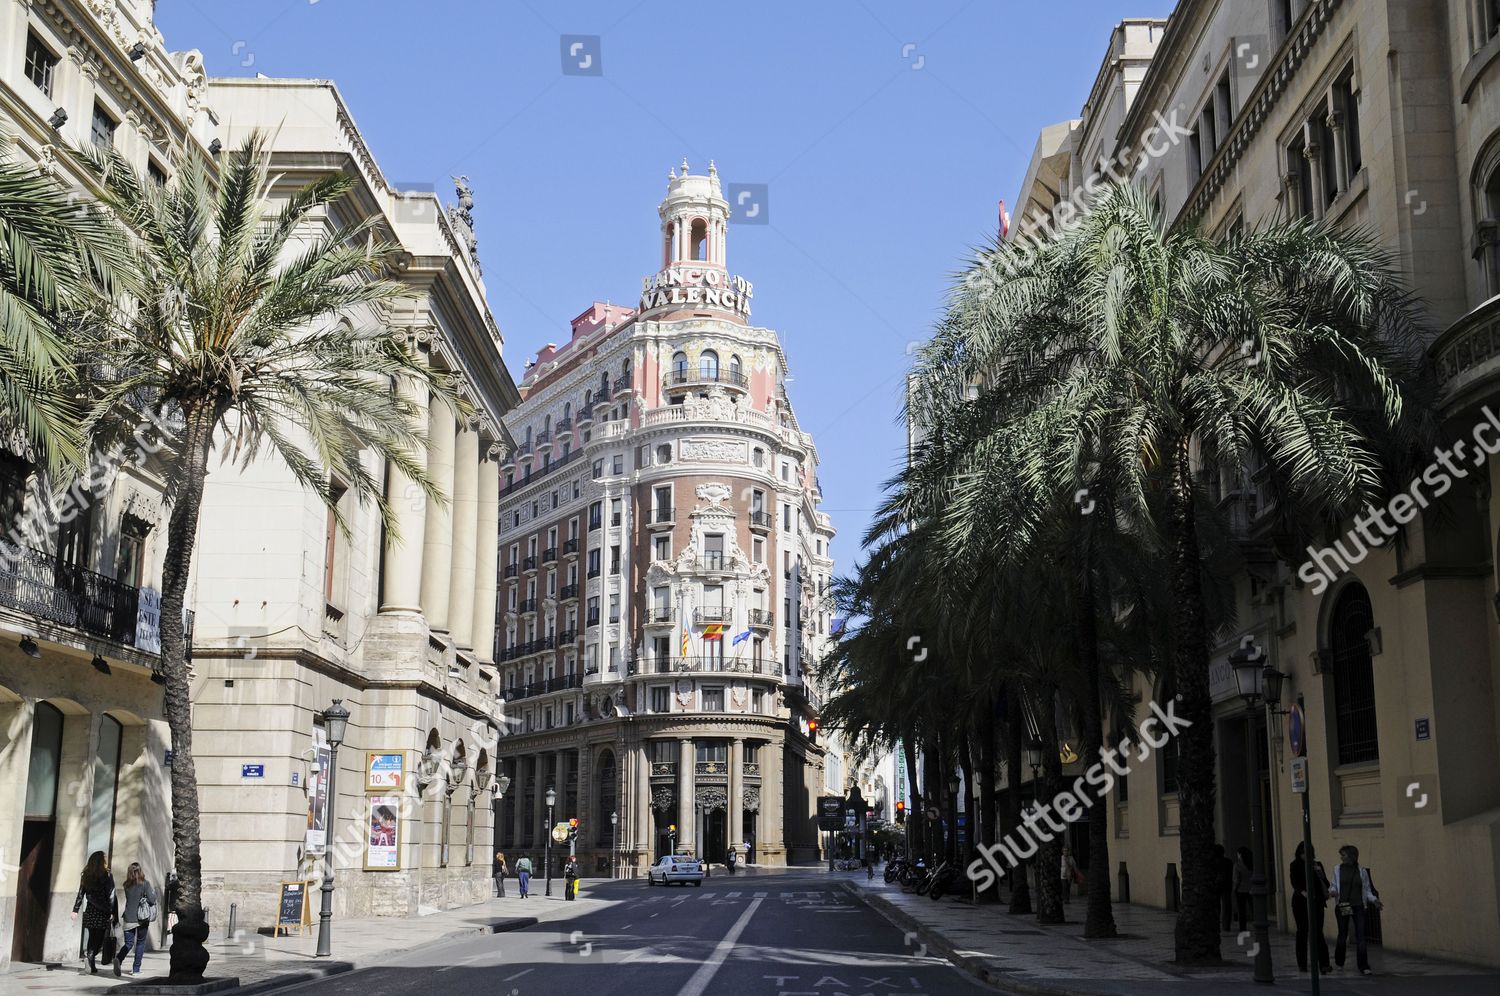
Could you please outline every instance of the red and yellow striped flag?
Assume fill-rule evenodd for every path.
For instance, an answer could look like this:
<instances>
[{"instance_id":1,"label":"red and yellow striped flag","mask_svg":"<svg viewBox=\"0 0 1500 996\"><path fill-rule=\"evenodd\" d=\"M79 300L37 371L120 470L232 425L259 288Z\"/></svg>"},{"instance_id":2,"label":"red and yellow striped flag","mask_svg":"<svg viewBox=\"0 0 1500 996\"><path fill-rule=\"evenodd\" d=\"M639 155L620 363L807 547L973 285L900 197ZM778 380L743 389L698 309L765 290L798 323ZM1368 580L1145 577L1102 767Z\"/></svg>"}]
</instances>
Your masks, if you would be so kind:
<instances>
[{"instance_id":1,"label":"red and yellow striped flag","mask_svg":"<svg viewBox=\"0 0 1500 996\"><path fill-rule=\"evenodd\" d=\"M709 624L703 628L702 638L706 641L711 640L722 641L725 628L723 624Z\"/></svg>"},{"instance_id":2,"label":"red and yellow striped flag","mask_svg":"<svg viewBox=\"0 0 1500 996\"><path fill-rule=\"evenodd\" d=\"M686 657L689 653L689 634L688 630L685 626L682 632L681 645L681 656Z\"/></svg>"}]
</instances>

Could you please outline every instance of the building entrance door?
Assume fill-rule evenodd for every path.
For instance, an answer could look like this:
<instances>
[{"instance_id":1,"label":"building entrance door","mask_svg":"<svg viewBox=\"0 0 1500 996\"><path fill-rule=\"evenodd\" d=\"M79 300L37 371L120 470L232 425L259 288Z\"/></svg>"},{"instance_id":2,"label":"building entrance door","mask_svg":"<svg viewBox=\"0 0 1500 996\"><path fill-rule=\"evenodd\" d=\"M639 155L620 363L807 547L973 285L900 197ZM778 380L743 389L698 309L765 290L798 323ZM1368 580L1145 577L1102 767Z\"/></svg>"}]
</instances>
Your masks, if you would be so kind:
<instances>
[{"instance_id":1,"label":"building entrance door","mask_svg":"<svg viewBox=\"0 0 1500 996\"><path fill-rule=\"evenodd\" d=\"M719 808L705 811L702 815L699 840L701 841L699 856L701 861L722 863L726 859L728 845L727 834L727 809Z\"/></svg>"},{"instance_id":2,"label":"building entrance door","mask_svg":"<svg viewBox=\"0 0 1500 996\"><path fill-rule=\"evenodd\" d=\"M38 703L35 710L17 881L15 922L12 945L12 960L18 962L42 962L52 896L53 858L55 839L55 811L63 720L62 713L49 703Z\"/></svg>"}]
</instances>

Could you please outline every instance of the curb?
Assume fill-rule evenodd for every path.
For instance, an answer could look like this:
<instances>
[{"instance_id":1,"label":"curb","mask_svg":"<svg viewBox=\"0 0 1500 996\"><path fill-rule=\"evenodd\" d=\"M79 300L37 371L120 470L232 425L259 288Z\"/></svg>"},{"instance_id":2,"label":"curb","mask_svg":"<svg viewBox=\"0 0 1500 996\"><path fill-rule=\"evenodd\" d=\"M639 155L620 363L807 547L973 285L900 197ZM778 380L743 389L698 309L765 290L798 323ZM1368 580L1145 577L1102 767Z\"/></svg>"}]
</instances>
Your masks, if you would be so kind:
<instances>
[{"instance_id":1,"label":"curb","mask_svg":"<svg viewBox=\"0 0 1500 996\"><path fill-rule=\"evenodd\" d=\"M302 969L277 975L229 990L224 990L224 996L253 996L336 976L356 970L360 966L353 962L326 962L314 968ZM442 934L436 940L441 941L476 935L491 935L536 926L539 922L538 917L501 917L477 926L459 929Z\"/></svg>"},{"instance_id":2,"label":"curb","mask_svg":"<svg viewBox=\"0 0 1500 996\"><path fill-rule=\"evenodd\" d=\"M963 953L943 935L877 894L848 882L841 882L842 887L865 905L908 934L914 934L928 948L979 981L1002 992L1032 996L1097 996L1097 994L1009 978L1004 974L991 971L982 957Z\"/></svg>"}]
</instances>

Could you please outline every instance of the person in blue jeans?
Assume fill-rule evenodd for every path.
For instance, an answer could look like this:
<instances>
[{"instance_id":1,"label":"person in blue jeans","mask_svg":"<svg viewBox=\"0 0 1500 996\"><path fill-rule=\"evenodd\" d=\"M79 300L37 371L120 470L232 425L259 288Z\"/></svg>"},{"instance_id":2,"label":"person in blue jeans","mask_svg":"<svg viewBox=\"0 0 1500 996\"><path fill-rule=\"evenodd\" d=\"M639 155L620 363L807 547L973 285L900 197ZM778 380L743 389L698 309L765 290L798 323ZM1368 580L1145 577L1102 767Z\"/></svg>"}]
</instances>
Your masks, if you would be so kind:
<instances>
[{"instance_id":1,"label":"person in blue jeans","mask_svg":"<svg viewBox=\"0 0 1500 996\"><path fill-rule=\"evenodd\" d=\"M528 856L523 855L516 863L516 871L521 899L529 898L529 883L532 872L532 862Z\"/></svg>"},{"instance_id":2,"label":"person in blue jeans","mask_svg":"<svg viewBox=\"0 0 1500 996\"><path fill-rule=\"evenodd\" d=\"M144 875L142 867L137 861L129 865L124 885L125 901L121 918L124 930L123 942L116 955L113 967L114 974L120 977L125 959L134 950L133 965L130 974L135 977L141 970L149 925L157 917L158 901L157 893Z\"/></svg>"}]
</instances>

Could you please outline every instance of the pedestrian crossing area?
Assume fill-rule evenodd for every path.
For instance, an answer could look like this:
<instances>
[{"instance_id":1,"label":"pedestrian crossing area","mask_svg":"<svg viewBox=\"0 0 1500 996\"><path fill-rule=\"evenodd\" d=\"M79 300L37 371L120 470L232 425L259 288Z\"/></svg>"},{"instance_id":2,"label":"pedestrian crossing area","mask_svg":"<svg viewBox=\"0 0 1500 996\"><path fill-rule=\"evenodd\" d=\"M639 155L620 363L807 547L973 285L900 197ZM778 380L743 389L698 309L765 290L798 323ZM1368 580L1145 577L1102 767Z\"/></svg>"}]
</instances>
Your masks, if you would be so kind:
<instances>
[{"instance_id":1,"label":"pedestrian crossing area","mask_svg":"<svg viewBox=\"0 0 1500 996\"><path fill-rule=\"evenodd\" d=\"M699 905L722 906L742 905L756 899L772 902L780 902L797 909L820 913L855 913L860 908L847 893L841 890L744 890L708 891L695 887L675 887L662 890L658 888L648 895L632 897L626 901L634 905L671 907L688 903Z\"/></svg>"}]
</instances>

